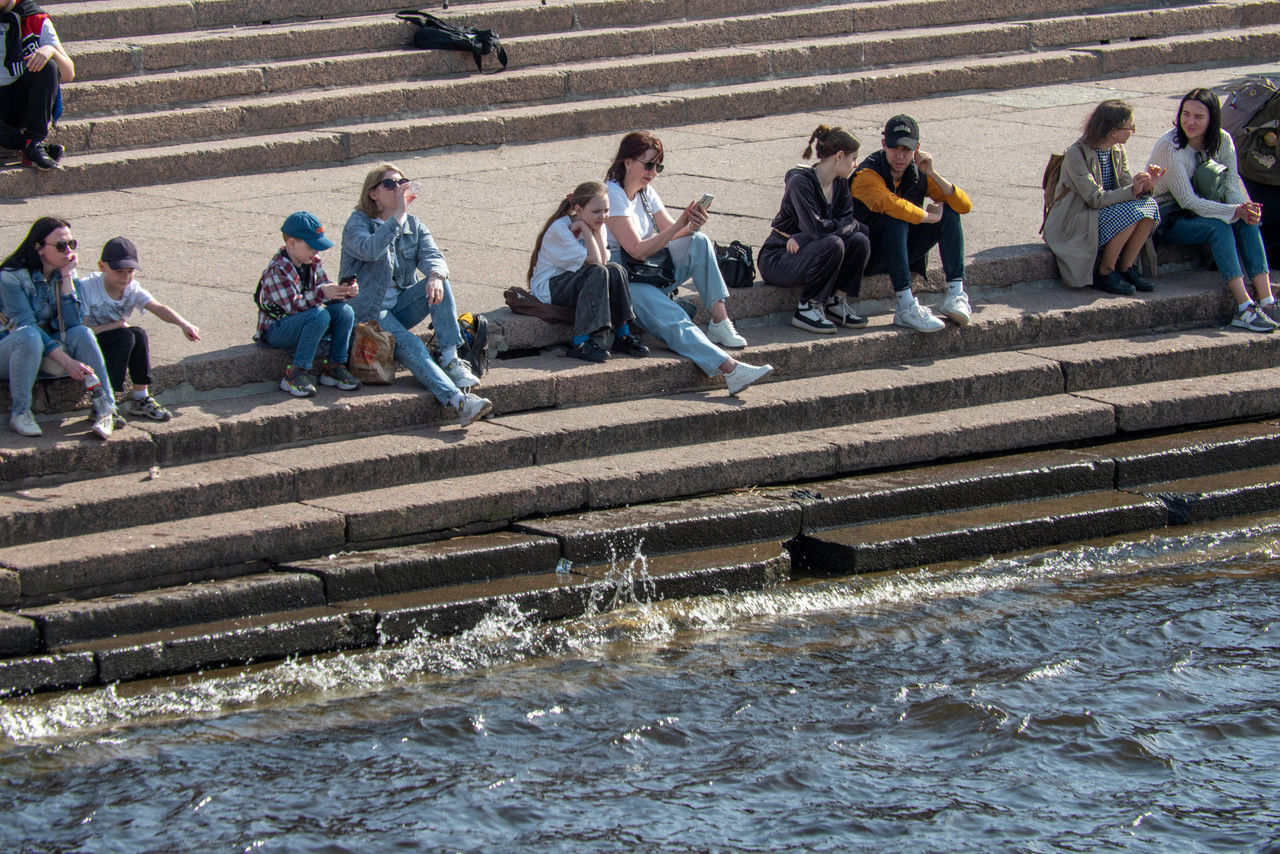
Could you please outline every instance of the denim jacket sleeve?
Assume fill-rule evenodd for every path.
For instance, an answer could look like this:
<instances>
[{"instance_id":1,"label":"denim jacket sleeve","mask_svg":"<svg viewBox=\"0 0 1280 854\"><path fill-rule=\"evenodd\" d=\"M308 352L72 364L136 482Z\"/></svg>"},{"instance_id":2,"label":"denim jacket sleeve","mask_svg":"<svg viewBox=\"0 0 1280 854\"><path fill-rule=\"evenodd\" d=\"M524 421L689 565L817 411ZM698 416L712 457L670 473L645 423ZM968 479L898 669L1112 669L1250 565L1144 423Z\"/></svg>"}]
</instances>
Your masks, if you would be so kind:
<instances>
[{"instance_id":1,"label":"denim jacket sleeve","mask_svg":"<svg viewBox=\"0 0 1280 854\"><path fill-rule=\"evenodd\" d=\"M342 251L359 261L367 263L377 261L383 257L399 232L400 224L393 218L375 226L374 221L360 211L355 211L348 219L343 231L342 240Z\"/></svg>"},{"instance_id":2,"label":"denim jacket sleeve","mask_svg":"<svg viewBox=\"0 0 1280 854\"><path fill-rule=\"evenodd\" d=\"M438 274L444 279L449 279L449 270L442 253L437 246L430 232L424 224L415 217L411 216L406 223L407 228L411 227L417 239L417 246L416 267L425 276L430 276L433 272Z\"/></svg>"},{"instance_id":3,"label":"denim jacket sleeve","mask_svg":"<svg viewBox=\"0 0 1280 854\"><path fill-rule=\"evenodd\" d=\"M0 299L13 329L30 326L36 329L42 339L42 354L47 355L59 346L59 342L47 333L37 321L31 299L31 292L34 288L29 272L25 270L3 269L0 273ZM76 310L78 318L78 303L76 303Z\"/></svg>"}]
</instances>

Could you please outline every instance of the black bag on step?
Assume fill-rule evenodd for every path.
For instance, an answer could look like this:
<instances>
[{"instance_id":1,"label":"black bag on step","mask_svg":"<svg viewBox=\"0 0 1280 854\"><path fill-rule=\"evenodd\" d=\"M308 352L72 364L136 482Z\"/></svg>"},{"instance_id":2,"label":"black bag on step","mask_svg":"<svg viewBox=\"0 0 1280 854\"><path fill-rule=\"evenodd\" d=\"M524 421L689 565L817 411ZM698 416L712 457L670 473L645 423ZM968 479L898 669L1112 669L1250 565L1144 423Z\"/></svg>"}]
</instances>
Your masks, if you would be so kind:
<instances>
[{"instance_id":1,"label":"black bag on step","mask_svg":"<svg viewBox=\"0 0 1280 854\"><path fill-rule=\"evenodd\" d=\"M396 18L409 22L417 27L413 37L413 45L420 49L438 49L470 52L473 56L477 69L481 70L482 56L494 51L503 70L507 67L507 55L498 37L492 30L480 29L447 23L424 11L418 10L405 10L395 14Z\"/></svg>"}]
</instances>

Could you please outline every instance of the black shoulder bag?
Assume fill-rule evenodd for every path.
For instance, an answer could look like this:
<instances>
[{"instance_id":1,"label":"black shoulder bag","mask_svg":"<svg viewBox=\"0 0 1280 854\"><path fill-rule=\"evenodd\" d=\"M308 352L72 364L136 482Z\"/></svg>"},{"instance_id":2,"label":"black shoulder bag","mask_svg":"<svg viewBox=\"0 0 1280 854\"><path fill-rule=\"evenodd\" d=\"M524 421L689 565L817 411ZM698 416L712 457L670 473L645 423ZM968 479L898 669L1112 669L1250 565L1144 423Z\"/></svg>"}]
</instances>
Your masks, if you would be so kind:
<instances>
[{"instance_id":1,"label":"black shoulder bag","mask_svg":"<svg viewBox=\"0 0 1280 854\"><path fill-rule=\"evenodd\" d=\"M482 57L494 51L503 70L508 64L506 51L501 45L499 37L491 30L446 23L429 13L418 10L405 10L395 14L396 18L409 22L417 27L413 37L413 45L420 49L437 49L470 52L473 56L477 69L481 69Z\"/></svg>"},{"instance_id":2,"label":"black shoulder bag","mask_svg":"<svg viewBox=\"0 0 1280 854\"><path fill-rule=\"evenodd\" d=\"M643 259L633 257L620 247L623 266L626 270L630 282L649 284L664 290L672 288L675 284L675 265L669 247L665 247ZM656 232L660 231L642 189L638 192L641 204L651 221Z\"/></svg>"}]
</instances>

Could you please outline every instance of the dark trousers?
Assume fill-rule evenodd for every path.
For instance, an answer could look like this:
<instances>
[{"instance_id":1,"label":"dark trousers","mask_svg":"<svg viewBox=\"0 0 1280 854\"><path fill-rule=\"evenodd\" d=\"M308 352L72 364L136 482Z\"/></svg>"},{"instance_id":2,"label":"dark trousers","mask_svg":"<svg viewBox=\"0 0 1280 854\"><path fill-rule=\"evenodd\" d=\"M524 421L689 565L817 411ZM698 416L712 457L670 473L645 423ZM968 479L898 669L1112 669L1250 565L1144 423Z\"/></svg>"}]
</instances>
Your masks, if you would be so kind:
<instances>
[{"instance_id":1,"label":"dark trousers","mask_svg":"<svg viewBox=\"0 0 1280 854\"><path fill-rule=\"evenodd\" d=\"M1247 191L1251 199L1263 205L1262 219L1260 225L1262 239L1269 264L1272 269L1280 269L1280 186L1267 185L1248 179L1243 179Z\"/></svg>"},{"instance_id":2,"label":"dark trousers","mask_svg":"<svg viewBox=\"0 0 1280 854\"><path fill-rule=\"evenodd\" d=\"M48 133L60 84L60 75L56 63L51 60L38 72L26 71L10 84L0 89L0 147L21 150L30 140L43 141Z\"/></svg>"},{"instance_id":3,"label":"dark trousers","mask_svg":"<svg viewBox=\"0 0 1280 854\"><path fill-rule=\"evenodd\" d=\"M610 262L604 265L587 263L577 270L558 274L549 281L549 292L553 304L575 308L574 335L589 335L609 327L617 329L630 323L633 316L631 300L626 272L619 263Z\"/></svg>"},{"instance_id":4,"label":"dark trousers","mask_svg":"<svg viewBox=\"0 0 1280 854\"><path fill-rule=\"evenodd\" d=\"M835 292L840 291L851 297L858 296L870 251L869 238L864 234L857 232L847 235L832 234L806 243L794 254L787 251L784 246L779 252L771 246L767 252L762 248L758 262L761 277L766 283L784 287L802 286L800 300L825 304Z\"/></svg>"},{"instance_id":5,"label":"dark trousers","mask_svg":"<svg viewBox=\"0 0 1280 854\"><path fill-rule=\"evenodd\" d=\"M122 389L127 367L130 379L135 387L151 384L148 335L144 329L130 326L96 333L97 339L110 380L111 388L118 391Z\"/></svg>"},{"instance_id":6,"label":"dark trousers","mask_svg":"<svg viewBox=\"0 0 1280 854\"><path fill-rule=\"evenodd\" d=\"M937 223L914 225L887 215L876 216L870 224L871 257L867 269L868 273L888 273L895 292L911 289L912 283L911 270L923 271L925 258L932 247L938 245L941 255L945 279L949 281L962 280L964 275L964 242L960 215L944 204L942 219Z\"/></svg>"}]
</instances>

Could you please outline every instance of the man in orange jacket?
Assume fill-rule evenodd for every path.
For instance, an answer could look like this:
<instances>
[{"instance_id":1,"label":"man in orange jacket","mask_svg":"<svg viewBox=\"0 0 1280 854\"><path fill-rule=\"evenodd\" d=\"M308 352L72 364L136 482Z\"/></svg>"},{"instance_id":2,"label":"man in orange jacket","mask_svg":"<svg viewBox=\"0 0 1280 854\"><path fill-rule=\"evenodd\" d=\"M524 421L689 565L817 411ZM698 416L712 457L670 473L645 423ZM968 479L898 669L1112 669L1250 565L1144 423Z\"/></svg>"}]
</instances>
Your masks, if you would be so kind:
<instances>
[{"instance_id":1,"label":"man in orange jacket","mask_svg":"<svg viewBox=\"0 0 1280 854\"><path fill-rule=\"evenodd\" d=\"M938 311L961 327L968 324L971 316L970 302L964 288L964 242L960 216L973 208L967 194L936 172L931 155L920 148L919 124L911 116L899 115L889 120L883 132L882 147L860 163L850 182L857 218L870 228L871 253L866 273L888 272L898 301L893 323L923 332L934 332L944 328L945 323L917 301L912 291L912 271L925 274L925 260L931 247L939 245L946 282L946 294Z\"/></svg>"}]
</instances>

